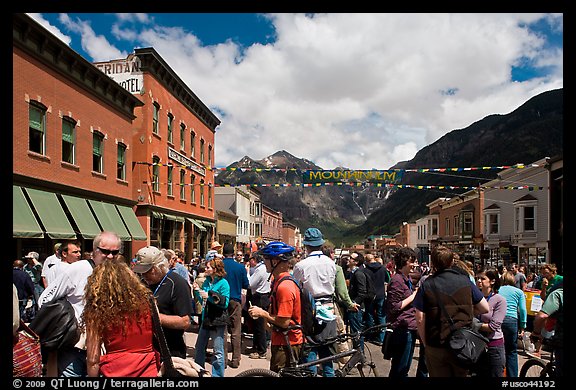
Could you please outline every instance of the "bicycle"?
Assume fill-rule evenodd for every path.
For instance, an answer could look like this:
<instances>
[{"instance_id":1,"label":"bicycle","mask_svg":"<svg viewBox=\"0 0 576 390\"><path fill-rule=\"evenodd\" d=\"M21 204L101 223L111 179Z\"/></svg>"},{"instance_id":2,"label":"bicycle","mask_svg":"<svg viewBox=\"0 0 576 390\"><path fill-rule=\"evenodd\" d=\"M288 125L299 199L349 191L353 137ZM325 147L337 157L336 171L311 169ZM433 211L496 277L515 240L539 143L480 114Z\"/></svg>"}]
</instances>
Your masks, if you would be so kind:
<instances>
[{"instance_id":1,"label":"bicycle","mask_svg":"<svg viewBox=\"0 0 576 390\"><path fill-rule=\"evenodd\" d=\"M554 354L554 350L549 346L550 340L546 339L542 339L542 349L550 352L549 360L547 362L545 359L532 356L523 364L519 373L519 377L556 377L556 368Z\"/></svg>"},{"instance_id":2,"label":"bicycle","mask_svg":"<svg viewBox=\"0 0 576 390\"><path fill-rule=\"evenodd\" d=\"M356 368L360 377L380 376L375 363L372 360L371 352L365 346L364 351L368 350L370 354L370 360L366 359L366 354L359 348L360 338L386 327L388 324L379 324L356 333L344 333L320 343L313 344L313 346L328 345L338 342L345 342L350 339L353 344L353 348L347 351L340 352L327 357L321 358L308 362L298 363L299 359L291 355L290 365L280 369L278 373L268 369L258 368L249 369L239 373L235 377L313 377L314 375L309 367L324 363L330 361L334 362L344 357L350 357L341 369L334 369L336 377L345 377L351 374L352 370ZM282 332L287 340L288 338L288 330L298 328L299 325L289 327ZM303 349L312 347L308 344Z\"/></svg>"}]
</instances>

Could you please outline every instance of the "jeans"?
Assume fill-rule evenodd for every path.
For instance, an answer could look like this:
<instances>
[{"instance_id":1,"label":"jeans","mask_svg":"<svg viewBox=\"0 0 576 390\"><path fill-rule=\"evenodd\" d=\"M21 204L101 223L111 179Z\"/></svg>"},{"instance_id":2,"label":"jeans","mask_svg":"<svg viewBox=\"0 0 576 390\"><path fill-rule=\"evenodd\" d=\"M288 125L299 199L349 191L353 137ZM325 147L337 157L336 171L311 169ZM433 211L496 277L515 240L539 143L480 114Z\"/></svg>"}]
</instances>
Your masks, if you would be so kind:
<instances>
[{"instance_id":1,"label":"jeans","mask_svg":"<svg viewBox=\"0 0 576 390\"><path fill-rule=\"evenodd\" d=\"M354 333L361 332L364 328L364 323L363 319L364 313L364 309L360 309L356 312L351 311L347 312L350 329L350 333ZM362 336L359 341L359 347L362 352L364 352L364 337Z\"/></svg>"},{"instance_id":2,"label":"jeans","mask_svg":"<svg viewBox=\"0 0 576 390\"><path fill-rule=\"evenodd\" d=\"M206 359L206 349L210 338L213 342L213 354L211 362L212 366L212 377L224 377L224 373L226 364L225 359L224 348L225 326L218 326L211 329L200 327L197 340L195 346L195 362L204 368Z\"/></svg>"},{"instance_id":3,"label":"jeans","mask_svg":"<svg viewBox=\"0 0 576 390\"><path fill-rule=\"evenodd\" d=\"M87 377L87 357L86 350L82 350L77 348L67 348L58 350L57 355L58 376L63 377Z\"/></svg>"},{"instance_id":4,"label":"jeans","mask_svg":"<svg viewBox=\"0 0 576 390\"><path fill-rule=\"evenodd\" d=\"M306 359L306 363L317 359L331 356L332 354L328 346L325 345L317 348L313 348L310 350ZM327 361L329 362L322 363L322 373L323 377L334 377L335 375L332 361ZM317 373L317 366L312 366L308 368L315 376Z\"/></svg>"},{"instance_id":5,"label":"jeans","mask_svg":"<svg viewBox=\"0 0 576 390\"><path fill-rule=\"evenodd\" d=\"M478 377L503 377L503 369L505 365L505 351L504 344L496 346L489 346L486 352L482 355L481 355L475 370Z\"/></svg>"},{"instance_id":6,"label":"jeans","mask_svg":"<svg viewBox=\"0 0 576 390\"><path fill-rule=\"evenodd\" d=\"M376 325L384 324L386 322L385 311L385 298L383 297L381 298L376 298L372 301L370 305L366 311L366 319L365 324L366 328ZM381 343L384 341L384 329L380 329L379 333L370 333L370 338Z\"/></svg>"},{"instance_id":7,"label":"jeans","mask_svg":"<svg viewBox=\"0 0 576 390\"><path fill-rule=\"evenodd\" d=\"M391 337L392 356L389 377L407 377L409 372L415 347L415 343L417 338L417 331L397 328L391 333Z\"/></svg>"},{"instance_id":8,"label":"jeans","mask_svg":"<svg viewBox=\"0 0 576 390\"><path fill-rule=\"evenodd\" d=\"M265 354L267 350L268 341L268 337L266 329L266 320L261 317L254 320L253 325L253 348L260 354ZM266 293L267 294L254 293L251 298L251 301L254 306L258 306L267 311L270 305L270 294Z\"/></svg>"},{"instance_id":9,"label":"jeans","mask_svg":"<svg viewBox=\"0 0 576 390\"><path fill-rule=\"evenodd\" d=\"M518 377L518 356L517 352L518 334L518 320L509 316L505 316L501 326L505 343L506 376L509 377Z\"/></svg>"}]
</instances>

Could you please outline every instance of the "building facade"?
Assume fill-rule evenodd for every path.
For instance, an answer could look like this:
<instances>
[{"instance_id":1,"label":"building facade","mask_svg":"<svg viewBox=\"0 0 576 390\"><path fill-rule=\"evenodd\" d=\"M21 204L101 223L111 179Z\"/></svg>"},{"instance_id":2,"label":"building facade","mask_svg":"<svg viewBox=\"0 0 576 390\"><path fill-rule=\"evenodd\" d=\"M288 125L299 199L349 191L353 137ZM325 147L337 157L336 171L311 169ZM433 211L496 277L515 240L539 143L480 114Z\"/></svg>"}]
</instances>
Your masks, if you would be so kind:
<instances>
[{"instance_id":1,"label":"building facade","mask_svg":"<svg viewBox=\"0 0 576 390\"><path fill-rule=\"evenodd\" d=\"M268 243L272 241L281 241L283 236L283 232L282 227L283 226L282 213L271 208L265 205L262 205L262 240L264 244Z\"/></svg>"},{"instance_id":2,"label":"building facade","mask_svg":"<svg viewBox=\"0 0 576 390\"><path fill-rule=\"evenodd\" d=\"M215 129L221 122L181 79L153 48L139 48L125 59L118 59L93 64L105 75L113 79L137 97L143 104L135 110L132 171L135 181L131 189L131 196L137 203L136 214L148 237L148 241L134 246L134 251L147 244L159 247L184 250L188 259L195 253L203 257L215 237L214 178L213 170Z\"/></svg>"},{"instance_id":3,"label":"building facade","mask_svg":"<svg viewBox=\"0 0 576 390\"><path fill-rule=\"evenodd\" d=\"M139 99L105 76L90 63L28 16L24 14L13 14L13 220L14 258L19 258L29 251L37 251L41 256L41 260L52 253L53 244L64 239L79 239L83 250L91 251L93 238L102 230L114 230L123 240L123 255L131 256L133 243L145 243L147 238L134 213L135 200L132 195L132 184L135 179L132 173L134 124L136 112L142 105Z\"/></svg>"}]
</instances>

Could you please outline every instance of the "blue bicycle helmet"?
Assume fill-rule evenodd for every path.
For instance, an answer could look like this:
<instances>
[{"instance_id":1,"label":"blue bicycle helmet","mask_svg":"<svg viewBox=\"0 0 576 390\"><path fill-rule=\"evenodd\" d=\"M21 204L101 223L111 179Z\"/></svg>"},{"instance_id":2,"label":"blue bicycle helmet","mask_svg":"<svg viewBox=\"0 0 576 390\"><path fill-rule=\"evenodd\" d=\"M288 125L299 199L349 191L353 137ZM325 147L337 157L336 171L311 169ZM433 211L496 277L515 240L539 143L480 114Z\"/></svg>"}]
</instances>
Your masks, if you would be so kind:
<instances>
[{"instance_id":1,"label":"blue bicycle helmet","mask_svg":"<svg viewBox=\"0 0 576 390\"><path fill-rule=\"evenodd\" d=\"M294 247L278 241L273 241L275 242L271 242L261 249L258 253L264 257L273 257L278 258L282 260L288 260L293 257L292 254L295 249Z\"/></svg>"}]
</instances>

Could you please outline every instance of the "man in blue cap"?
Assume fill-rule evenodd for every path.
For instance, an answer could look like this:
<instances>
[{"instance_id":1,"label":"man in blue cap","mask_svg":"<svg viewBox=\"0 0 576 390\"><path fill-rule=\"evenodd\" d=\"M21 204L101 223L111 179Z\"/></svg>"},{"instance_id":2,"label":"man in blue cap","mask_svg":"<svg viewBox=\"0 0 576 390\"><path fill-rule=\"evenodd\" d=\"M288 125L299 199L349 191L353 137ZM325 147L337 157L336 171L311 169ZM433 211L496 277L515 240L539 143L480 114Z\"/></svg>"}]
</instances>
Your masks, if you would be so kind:
<instances>
[{"instance_id":1,"label":"man in blue cap","mask_svg":"<svg viewBox=\"0 0 576 390\"><path fill-rule=\"evenodd\" d=\"M305 288L309 290L314 297L316 301L320 303L334 315L333 302L335 287L336 266L334 261L323 253L322 248L325 241L320 230L316 228L309 228L305 231L303 243L306 248L307 257L295 264L293 271L293 277ZM308 361L314 360L318 357L326 357L331 355L330 351L327 346L317 348L313 348L308 355ZM326 328L322 332L321 338L333 337L337 335L337 331L335 321L331 321L335 324L327 324ZM334 371L332 362L327 362L322 364L324 377L334 376ZM311 368L314 373L316 373L316 366Z\"/></svg>"}]
</instances>

